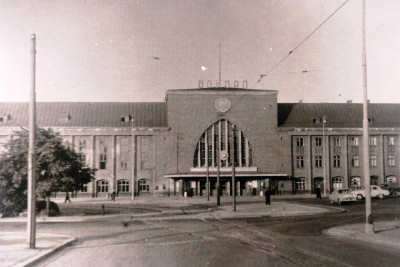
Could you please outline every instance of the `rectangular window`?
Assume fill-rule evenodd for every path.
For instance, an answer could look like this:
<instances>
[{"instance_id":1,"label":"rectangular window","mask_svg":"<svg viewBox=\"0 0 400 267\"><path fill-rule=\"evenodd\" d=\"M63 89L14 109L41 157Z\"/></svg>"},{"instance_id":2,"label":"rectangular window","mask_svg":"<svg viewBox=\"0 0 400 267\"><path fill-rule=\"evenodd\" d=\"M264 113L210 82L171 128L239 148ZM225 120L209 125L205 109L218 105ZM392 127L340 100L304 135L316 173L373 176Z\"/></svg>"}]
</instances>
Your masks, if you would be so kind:
<instances>
[{"instance_id":1,"label":"rectangular window","mask_svg":"<svg viewBox=\"0 0 400 267\"><path fill-rule=\"evenodd\" d=\"M352 166L355 167L359 167L359 156L357 155L353 155L352 160Z\"/></svg>"},{"instance_id":2,"label":"rectangular window","mask_svg":"<svg viewBox=\"0 0 400 267\"><path fill-rule=\"evenodd\" d=\"M357 137L352 137L350 138L351 146L359 146L359 138Z\"/></svg>"},{"instance_id":3,"label":"rectangular window","mask_svg":"<svg viewBox=\"0 0 400 267\"><path fill-rule=\"evenodd\" d=\"M388 157L388 166L395 166L395 159L393 154L389 154Z\"/></svg>"},{"instance_id":4,"label":"rectangular window","mask_svg":"<svg viewBox=\"0 0 400 267\"><path fill-rule=\"evenodd\" d=\"M388 146L394 146L394 137L388 137Z\"/></svg>"},{"instance_id":5,"label":"rectangular window","mask_svg":"<svg viewBox=\"0 0 400 267\"><path fill-rule=\"evenodd\" d=\"M120 168L123 169L128 169L129 150L129 138L127 137L121 137L120 142Z\"/></svg>"},{"instance_id":6,"label":"rectangular window","mask_svg":"<svg viewBox=\"0 0 400 267\"><path fill-rule=\"evenodd\" d=\"M322 138L320 137L316 137L315 141L315 145L318 147L322 146Z\"/></svg>"},{"instance_id":7,"label":"rectangular window","mask_svg":"<svg viewBox=\"0 0 400 267\"><path fill-rule=\"evenodd\" d=\"M80 154L80 159L83 166L86 166L86 155L84 154Z\"/></svg>"},{"instance_id":8,"label":"rectangular window","mask_svg":"<svg viewBox=\"0 0 400 267\"><path fill-rule=\"evenodd\" d=\"M369 145L372 146L376 146L377 144L377 138L375 137L370 137L369 140Z\"/></svg>"},{"instance_id":9,"label":"rectangular window","mask_svg":"<svg viewBox=\"0 0 400 267\"><path fill-rule=\"evenodd\" d=\"M334 155L333 158L333 167L339 168L341 165L341 160L339 155Z\"/></svg>"},{"instance_id":10,"label":"rectangular window","mask_svg":"<svg viewBox=\"0 0 400 267\"><path fill-rule=\"evenodd\" d=\"M333 146L336 147L340 147L341 143L340 145L341 141L340 143L340 137L336 137L338 136L334 137L333 138Z\"/></svg>"},{"instance_id":11,"label":"rectangular window","mask_svg":"<svg viewBox=\"0 0 400 267\"><path fill-rule=\"evenodd\" d=\"M322 162L322 156L318 155L319 156L315 156L315 167L320 168L321 168L323 163Z\"/></svg>"},{"instance_id":12,"label":"rectangular window","mask_svg":"<svg viewBox=\"0 0 400 267\"><path fill-rule=\"evenodd\" d=\"M296 158L296 162L297 168L304 168L304 160L303 156L297 156Z\"/></svg>"},{"instance_id":13,"label":"rectangular window","mask_svg":"<svg viewBox=\"0 0 400 267\"><path fill-rule=\"evenodd\" d=\"M153 152L151 140L151 137L141 137L139 138L140 152L140 167L142 170L151 169L153 166Z\"/></svg>"},{"instance_id":14,"label":"rectangular window","mask_svg":"<svg viewBox=\"0 0 400 267\"><path fill-rule=\"evenodd\" d=\"M100 149L99 162L99 169L106 169L107 165L106 167L107 161L107 146L105 145L100 145Z\"/></svg>"},{"instance_id":15,"label":"rectangular window","mask_svg":"<svg viewBox=\"0 0 400 267\"><path fill-rule=\"evenodd\" d=\"M86 140L80 140L79 142L78 151L81 152L85 150L86 148Z\"/></svg>"},{"instance_id":16,"label":"rectangular window","mask_svg":"<svg viewBox=\"0 0 400 267\"><path fill-rule=\"evenodd\" d=\"M377 166L377 156L375 155L370 155L370 166L375 167Z\"/></svg>"},{"instance_id":17,"label":"rectangular window","mask_svg":"<svg viewBox=\"0 0 400 267\"><path fill-rule=\"evenodd\" d=\"M298 137L296 141L296 146L299 147L303 147L304 145L304 138L302 137Z\"/></svg>"}]
</instances>

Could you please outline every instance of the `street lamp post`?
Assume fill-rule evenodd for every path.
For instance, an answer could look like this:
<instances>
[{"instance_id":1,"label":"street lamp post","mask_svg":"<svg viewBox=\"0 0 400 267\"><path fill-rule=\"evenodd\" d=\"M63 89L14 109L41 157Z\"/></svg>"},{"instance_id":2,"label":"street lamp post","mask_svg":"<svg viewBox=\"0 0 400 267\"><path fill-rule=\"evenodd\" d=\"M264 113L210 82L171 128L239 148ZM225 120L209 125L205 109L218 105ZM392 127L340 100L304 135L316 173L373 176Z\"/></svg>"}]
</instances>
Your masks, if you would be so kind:
<instances>
[{"instance_id":1,"label":"street lamp post","mask_svg":"<svg viewBox=\"0 0 400 267\"><path fill-rule=\"evenodd\" d=\"M324 186L324 190L323 194L325 198L326 196L327 183L326 174L326 149L325 132L325 128L326 118L325 114L322 118L323 128L323 162L323 174Z\"/></svg>"}]
</instances>

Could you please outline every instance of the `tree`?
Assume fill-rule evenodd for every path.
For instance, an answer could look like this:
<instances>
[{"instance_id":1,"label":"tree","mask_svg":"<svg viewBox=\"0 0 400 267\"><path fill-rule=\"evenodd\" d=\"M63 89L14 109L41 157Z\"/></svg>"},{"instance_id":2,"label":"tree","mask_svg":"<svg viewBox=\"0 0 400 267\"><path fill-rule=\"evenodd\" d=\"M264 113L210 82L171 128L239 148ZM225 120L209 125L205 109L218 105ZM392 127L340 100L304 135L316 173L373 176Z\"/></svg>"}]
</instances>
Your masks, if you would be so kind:
<instances>
[{"instance_id":1,"label":"tree","mask_svg":"<svg viewBox=\"0 0 400 267\"><path fill-rule=\"evenodd\" d=\"M36 146L36 195L47 200L47 212L49 207L51 193L61 191L70 192L76 190L81 190L88 183L94 179L95 170L83 165L81 159L81 155L68 146L64 145L61 137L51 129L37 129ZM0 207L3 213L18 213L25 209L27 205L27 183L28 169L27 165L28 157L29 138L27 130L22 130L14 133L13 137L9 142L5 144L6 152L0 156Z\"/></svg>"}]
</instances>

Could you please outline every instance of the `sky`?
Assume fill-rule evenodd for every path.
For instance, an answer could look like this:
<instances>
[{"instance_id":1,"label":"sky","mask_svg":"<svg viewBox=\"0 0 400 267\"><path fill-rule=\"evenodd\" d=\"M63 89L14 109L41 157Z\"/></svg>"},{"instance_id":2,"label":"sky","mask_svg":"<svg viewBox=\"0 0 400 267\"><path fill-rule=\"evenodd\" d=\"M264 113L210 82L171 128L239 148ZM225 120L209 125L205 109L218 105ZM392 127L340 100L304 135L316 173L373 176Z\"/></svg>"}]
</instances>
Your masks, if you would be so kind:
<instances>
[{"instance_id":1,"label":"sky","mask_svg":"<svg viewBox=\"0 0 400 267\"><path fill-rule=\"evenodd\" d=\"M76 0L72 1L54 0L0 0L0 102L28 101L32 77L31 33L36 33L36 83L37 101L143 102L164 101L167 90L176 89L198 88L200 79L206 84L211 79L214 87L219 77L219 59L221 63L221 75L222 85L228 79L233 86L234 81L239 81L240 87L246 80L249 89L277 90L279 103L303 101L309 103L327 102L342 103L348 100L361 103L363 90L362 79L362 0L221 0ZM374 103L400 103L400 0L366 0L366 35L368 98ZM345 3L327 22L320 27L321 23ZM259 82L260 75L270 73ZM293 51L283 62L277 64L288 55L289 51Z\"/></svg>"}]
</instances>

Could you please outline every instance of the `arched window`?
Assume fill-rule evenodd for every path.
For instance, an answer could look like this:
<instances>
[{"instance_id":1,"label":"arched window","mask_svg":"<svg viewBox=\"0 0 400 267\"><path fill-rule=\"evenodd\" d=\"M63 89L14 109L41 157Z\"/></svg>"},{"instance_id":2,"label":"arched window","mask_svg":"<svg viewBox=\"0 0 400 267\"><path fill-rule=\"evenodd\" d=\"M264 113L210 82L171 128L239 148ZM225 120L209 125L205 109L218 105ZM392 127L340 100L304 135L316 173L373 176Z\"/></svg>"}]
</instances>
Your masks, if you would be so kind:
<instances>
[{"instance_id":1,"label":"arched window","mask_svg":"<svg viewBox=\"0 0 400 267\"><path fill-rule=\"evenodd\" d=\"M100 180L98 181L97 182L97 192L108 192L108 186L109 182L106 180Z\"/></svg>"},{"instance_id":2,"label":"arched window","mask_svg":"<svg viewBox=\"0 0 400 267\"><path fill-rule=\"evenodd\" d=\"M305 190L306 188L306 178L297 178L296 181L296 190Z\"/></svg>"},{"instance_id":3,"label":"arched window","mask_svg":"<svg viewBox=\"0 0 400 267\"><path fill-rule=\"evenodd\" d=\"M333 188L343 188L343 178L341 177L334 177L333 176L332 181Z\"/></svg>"},{"instance_id":4,"label":"arched window","mask_svg":"<svg viewBox=\"0 0 400 267\"><path fill-rule=\"evenodd\" d=\"M194 153L193 166L195 168L207 167L206 163L208 160L208 167L217 167L217 159L220 151L224 151L228 154L226 158L220 158L220 167L227 167L232 166L230 155L232 155L232 142L234 142L234 161L235 167L248 167L252 166L252 151L249 142L241 130L238 129L235 125L228 121L223 119L215 123L204 132L198 142Z\"/></svg>"},{"instance_id":5,"label":"arched window","mask_svg":"<svg viewBox=\"0 0 400 267\"><path fill-rule=\"evenodd\" d=\"M148 192L149 190L149 185L147 181L147 179L142 179L138 181L139 185L139 191L142 192Z\"/></svg>"},{"instance_id":6,"label":"arched window","mask_svg":"<svg viewBox=\"0 0 400 267\"><path fill-rule=\"evenodd\" d=\"M117 184L118 186L118 192L129 192L129 181L127 180L118 180Z\"/></svg>"}]
</instances>

